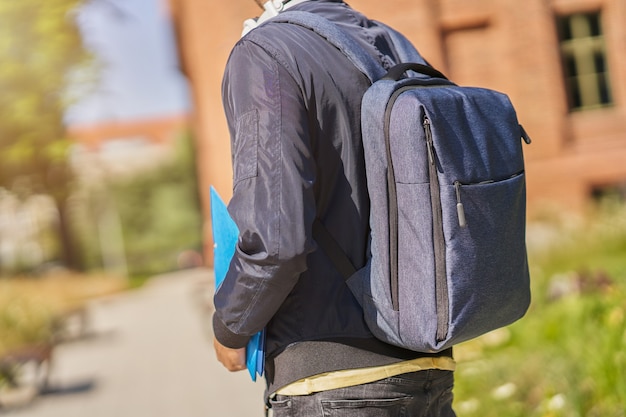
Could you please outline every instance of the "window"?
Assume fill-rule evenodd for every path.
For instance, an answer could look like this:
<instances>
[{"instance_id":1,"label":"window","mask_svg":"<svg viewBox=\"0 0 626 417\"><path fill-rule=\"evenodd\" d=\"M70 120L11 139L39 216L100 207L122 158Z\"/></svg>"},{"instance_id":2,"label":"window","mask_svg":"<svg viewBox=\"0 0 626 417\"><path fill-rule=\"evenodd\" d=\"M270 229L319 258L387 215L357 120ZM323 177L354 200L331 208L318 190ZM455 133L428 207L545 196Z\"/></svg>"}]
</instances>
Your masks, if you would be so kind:
<instances>
[{"instance_id":1,"label":"window","mask_svg":"<svg viewBox=\"0 0 626 417\"><path fill-rule=\"evenodd\" d=\"M612 104L609 76L606 61L606 52L602 27L601 15L598 11L594 13L579 13L557 18L557 26L563 62L566 88L568 95L570 110L583 110L607 106Z\"/></svg>"}]
</instances>

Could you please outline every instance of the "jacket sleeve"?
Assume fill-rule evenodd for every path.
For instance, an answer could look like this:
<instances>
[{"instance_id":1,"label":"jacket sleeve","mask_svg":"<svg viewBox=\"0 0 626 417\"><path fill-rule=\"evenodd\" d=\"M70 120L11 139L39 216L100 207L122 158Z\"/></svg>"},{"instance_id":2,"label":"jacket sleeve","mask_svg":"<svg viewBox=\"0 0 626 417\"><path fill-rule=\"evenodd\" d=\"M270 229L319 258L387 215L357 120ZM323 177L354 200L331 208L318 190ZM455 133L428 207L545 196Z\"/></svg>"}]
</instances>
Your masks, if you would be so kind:
<instances>
[{"instance_id":1,"label":"jacket sleeve","mask_svg":"<svg viewBox=\"0 0 626 417\"><path fill-rule=\"evenodd\" d=\"M315 212L313 186L315 182L315 164L312 157L307 113L300 88L293 78L281 64L264 49L250 41L242 40L234 48L226 68L223 84L223 103L230 131L233 169L233 197L229 204L229 211L240 231L237 247L225 279L213 298L216 309L213 320L214 335L226 347L237 348L245 346L250 337L264 327L277 311L296 283L300 274L306 269L306 258L315 246L310 234Z\"/></svg>"}]
</instances>

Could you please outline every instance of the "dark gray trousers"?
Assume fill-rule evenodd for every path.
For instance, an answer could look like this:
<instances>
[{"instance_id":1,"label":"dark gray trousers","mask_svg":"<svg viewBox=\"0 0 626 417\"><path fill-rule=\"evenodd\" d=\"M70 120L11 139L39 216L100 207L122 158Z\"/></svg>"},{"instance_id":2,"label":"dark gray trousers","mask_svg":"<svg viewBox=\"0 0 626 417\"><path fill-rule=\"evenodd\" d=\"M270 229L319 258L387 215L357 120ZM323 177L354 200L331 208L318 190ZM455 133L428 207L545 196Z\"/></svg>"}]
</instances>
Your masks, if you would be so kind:
<instances>
[{"instance_id":1,"label":"dark gray trousers","mask_svg":"<svg viewBox=\"0 0 626 417\"><path fill-rule=\"evenodd\" d=\"M366 384L321 392L305 396L284 396L278 395L270 400L270 416L279 417L456 417L452 407L453 396L452 391L454 382L453 371L427 370L397 376Z\"/></svg>"}]
</instances>

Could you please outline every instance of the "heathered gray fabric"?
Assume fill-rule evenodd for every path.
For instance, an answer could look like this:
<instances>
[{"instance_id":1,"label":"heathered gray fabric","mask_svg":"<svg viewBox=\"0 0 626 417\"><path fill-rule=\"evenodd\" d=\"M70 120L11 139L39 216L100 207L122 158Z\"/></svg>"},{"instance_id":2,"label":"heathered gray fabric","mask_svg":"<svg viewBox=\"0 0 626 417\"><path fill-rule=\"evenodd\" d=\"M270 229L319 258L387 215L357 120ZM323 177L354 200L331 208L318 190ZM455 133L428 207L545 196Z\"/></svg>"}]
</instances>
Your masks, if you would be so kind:
<instances>
[{"instance_id":1,"label":"heathered gray fabric","mask_svg":"<svg viewBox=\"0 0 626 417\"><path fill-rule=\"evenodd\" d=\"M388 167L384 152L382 108L396 87L393 82L381 82L366 93L363 105L363 129L369 192L372 202L371 223L373 231L371 275L362 279L370 282L370 295L377 305L376 314L367 320L376 335L391 343L421 351L437 351L515 321L525 313L530 298L525 245L525 184L520 130L515 113L506 96L486 90L444 86L412 89L399 97L391 114L390 137L397 192L399 245L399 311L391 311L389 296L389 254L387 212L388 193L385 172ZM449 331L445 340L436 340L437 324L436 288L434 274L433 223L427 150L423 122L425 116L431 120L441 198L450 321L446 325ZM460 228L457 212L456 180L462 183L460 191L468 226Z\"/></svg>"}]
</instances>

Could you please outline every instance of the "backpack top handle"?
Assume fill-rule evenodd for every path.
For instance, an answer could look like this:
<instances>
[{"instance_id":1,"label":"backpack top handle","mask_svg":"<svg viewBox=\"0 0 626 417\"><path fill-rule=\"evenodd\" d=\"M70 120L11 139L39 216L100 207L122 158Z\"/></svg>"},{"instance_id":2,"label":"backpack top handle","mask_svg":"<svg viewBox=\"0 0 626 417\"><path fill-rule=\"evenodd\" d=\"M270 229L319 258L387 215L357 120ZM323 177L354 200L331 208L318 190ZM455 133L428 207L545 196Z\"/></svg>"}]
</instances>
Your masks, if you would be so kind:
<instances>
[{"instance_id":1,"label":"backpack top handle","mask_svg":"<svg viewBox=\"0 0 626 417\"><path fill-rule=\"evenodd\" d=\"M431 66L426 65L418 63L401 63L391 68L388 72L382 79L387 80L397 81L404 77L403 75L407 70L411 70L434 78L438 78L448 80L446 76Z\"/></svg>"}]
</instances>

